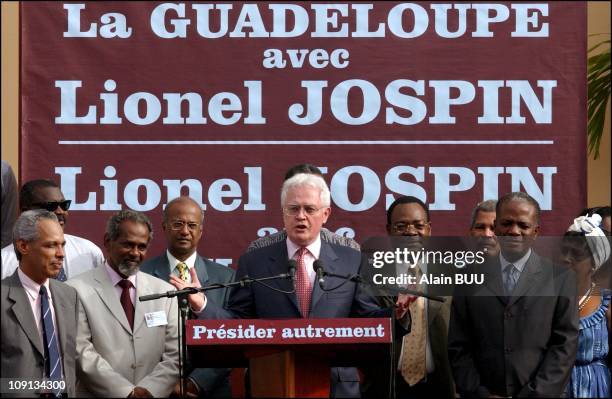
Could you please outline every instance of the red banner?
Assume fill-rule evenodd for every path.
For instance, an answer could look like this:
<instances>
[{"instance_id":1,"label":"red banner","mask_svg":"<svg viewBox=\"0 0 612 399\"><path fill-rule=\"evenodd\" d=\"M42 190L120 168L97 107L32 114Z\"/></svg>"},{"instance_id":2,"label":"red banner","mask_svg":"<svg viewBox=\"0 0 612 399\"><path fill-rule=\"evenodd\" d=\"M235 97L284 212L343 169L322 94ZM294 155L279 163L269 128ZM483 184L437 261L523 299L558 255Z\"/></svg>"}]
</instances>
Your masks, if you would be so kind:
<instances>
[{"instance_id":1,"label":"red banner","mask_svg":"<svg viewBox=\"0 0 612 399\"><path fill-rule=\"evenodd\" d=\"M543 207L542 234L560 234L586 202L586 2L493 3L307 2L287 3L25 2L21 4L21 180L48 177L58 181L66 197L73 200L67 231L101 244L106 219L115 211L126 207L148 213L159 233L162 207L179 193L191 195L207 209L201 253L233 265L251 240L281 227L280 187L286 169L298 163L309 162L323 169L332 192L332 215L326 227L361 241L369 236L384 234L386 208L399 195L415 195L430 205L433 235L463 235L468 229L471 210L477 202L517 190L529 192ZM149 254L160 253L166 245L158 233Z\"/></svg>"}]
</instances>

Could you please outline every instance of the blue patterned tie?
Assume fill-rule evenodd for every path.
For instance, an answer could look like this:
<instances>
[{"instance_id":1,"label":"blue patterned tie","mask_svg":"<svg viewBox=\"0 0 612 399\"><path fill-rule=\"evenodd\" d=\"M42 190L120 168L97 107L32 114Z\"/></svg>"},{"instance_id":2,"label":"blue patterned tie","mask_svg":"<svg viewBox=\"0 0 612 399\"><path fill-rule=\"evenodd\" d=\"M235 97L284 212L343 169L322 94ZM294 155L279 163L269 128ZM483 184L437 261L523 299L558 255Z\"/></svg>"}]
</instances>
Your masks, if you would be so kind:
<instances>
[{"instance_id":1,"label":"blue patterned tie","mask_svg":"<svg viewBox=\"0 0 612 399\"><path fill-rule=\"evenodd\" d=\"M42 285L39 292L41 297L41 315L43 330L43 341L45 353L45 376L51 380L61 380L62 376L62 368L57 336L55 333L46 287ZM62 390L52 392L57 396L61 395Z\"/></svg>"},{"instance_id":2,"label":"blue patterned tie","mask_svg":"<svg viewBox=\"0 0 612 399\"><path fill-rule=\"evenodd\" d=\"M60 270L60 271L56 277L54 277L55 279L59 281L64 282L68 279L67 278L63 265L62 267Z\"/></svg>"},{"instance_id":3,"label":"blue patterned tie","mask_svg":"<svg viewBox=\"0 0 612 399\"><path fill-rule=\"evenodd\" d=\"M517 282L520 275L517 268L512 264L510 264L505 267L504 271L505 279L504 286L506 293L506 295L510 296L515 288Z\"/></svg>"}]
</instances>

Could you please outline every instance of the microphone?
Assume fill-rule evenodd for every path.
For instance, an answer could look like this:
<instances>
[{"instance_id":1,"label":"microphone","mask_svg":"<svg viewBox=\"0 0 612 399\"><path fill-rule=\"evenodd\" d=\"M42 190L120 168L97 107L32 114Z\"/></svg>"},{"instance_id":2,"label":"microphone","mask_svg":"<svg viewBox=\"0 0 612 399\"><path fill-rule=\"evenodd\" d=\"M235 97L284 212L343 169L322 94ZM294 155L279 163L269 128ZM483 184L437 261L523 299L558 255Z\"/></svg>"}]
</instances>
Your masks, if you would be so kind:
<instances>
[{"instance_id":1,"label":"microphone","mask_svg":"<svg viewBox=\"0 0 612 399\"><path fill-rule=\"evenodd\" d=\"M315 260L313 264L313 269L315 270L316 274L316 278L318 281L319 285L321 289L324 289L324 280L325 270L324 270L322 262L319 260Z\"/></svg>"},{"instance_id":2,"label":"microphone","mask_svg":"<svg viewBox=\"0 0 612 399\"><path fill-rule=\"evenodd\" d=\"M297 262L295 260L291 259L289 260L288 261L288 274L290 279L293 280L295 279L295 274L297 266Z\"/></svg>"}]
</instances>

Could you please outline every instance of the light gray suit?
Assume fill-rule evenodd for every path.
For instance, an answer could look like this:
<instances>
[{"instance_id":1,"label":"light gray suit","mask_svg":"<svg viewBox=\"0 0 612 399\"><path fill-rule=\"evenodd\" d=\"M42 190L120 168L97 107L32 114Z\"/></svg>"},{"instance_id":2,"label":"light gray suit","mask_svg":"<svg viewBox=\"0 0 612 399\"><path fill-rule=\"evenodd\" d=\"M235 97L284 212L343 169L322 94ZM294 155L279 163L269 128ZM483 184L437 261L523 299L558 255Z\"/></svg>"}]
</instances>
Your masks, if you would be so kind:
<instances>
[{"instance_id":1,"label":"light gray suit","mask_svg":"<svg viewBox=\"0 0 612 399\"><path fill-rule=\"evenodd\" d=\"M29 300L16 271L12 275L1 281L1 378L25 378L42 379L44 374L44 353L43 344L39 334ZM71 397L75 397L75 364L76 350L77 306L78 298L75 290L62 282L50 279L49 286L53 303L57 327L56 334L59 338L60 350L67 395ZM20 396L32 396L31 392ZM1 396L9 396L7 393Z\"/></svg>"},{"instance_id":2,"label":"light gray suit","mask_svg":"<svg viewBox=\"0 0 612 399\"><path fill-rule=\"evenodd\" d=\"M71 279L68 283L77 289L80 301L77 341L77 374L79 379L76 392L81 396L126 397L136 385L145 388L155 397L164 397L169 395L178 380L178 333L177 306L175 298L165 298L144 302L137 301L140 296L174 290L172 286L161 280L141 272L136 274L136 297L134 321L134 333L131 329L117 293L110 280L106 267L100 267ZM167 321L166 325L148 327L145 321L145 314L162 311Z\"/></svg>"}]
</instances>

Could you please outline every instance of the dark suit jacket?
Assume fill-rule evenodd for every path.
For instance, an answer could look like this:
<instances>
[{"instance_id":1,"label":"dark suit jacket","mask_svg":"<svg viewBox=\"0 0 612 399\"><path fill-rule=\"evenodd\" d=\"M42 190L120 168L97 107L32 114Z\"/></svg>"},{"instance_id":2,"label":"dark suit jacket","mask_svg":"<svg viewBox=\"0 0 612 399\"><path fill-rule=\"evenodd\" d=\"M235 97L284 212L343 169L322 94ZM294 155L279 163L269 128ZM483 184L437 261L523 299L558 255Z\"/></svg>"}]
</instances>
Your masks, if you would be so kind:
<instances>
[{"instance_id":1,"label":"dark suit jacket","mask_svg":"<svg viewBox=\"0 0 612 399\"><path fill-rule=\"evenodd\" d=\"M44 374L44 355L43 344L40 337L29 300L16 271L12 275L1 281L1 378L29 378L41 380ZM78 307L78 297L75 289L61 282L50 279L50 291L52 296L57 328L56 334L59 338L59 344L62 360L63 373L66 385L66 391L69 397L75 397L75 380L76 338ZM16 396L33 396L25 394ZM2 396L10 396L3 393Z\"/></svg>"},{"instance_id":2,"label":"dark suit jacket","mask_svg":"<svg viewBox=\"0 0 612 399\"><path fill-rule=\"evenodd\" d=\"M457 388L462 397L498 395L505 396L521 396L558 397L563 393L575 359L578 340L578 316L576 300L575 275L570 269L554 265L532 252L511 297L505 297L499 258L494 258L488 263L475 266L472 271L486 275L484 285L458 286L453 299L449 335L449 356Z\"/></svg>"},{"instance_id":3,"label":"dark suit jacket","mask_svg":"<svg viewBox=\"0 0 612 399\"><path fill-rule=\"evenodd\" d=\"M208 305L199 317L210 319L235 318L302 318L295 293L289 294L274 291L260 284L252 284L245 287L232 290L227 309ZM322 291L318 284L314 284L311 302L310 318L340 318L353 316L374 317L390 317L391 313L379 307L373 297L366 294L357 283L348 282L335 291L329 292ZM288 272L286 240L245 254L240 259L236 279L239 279L246 275L253 278L258 278L272 276ZM322 241L319 259L328 272L341 275L358 274L362 255L356 250ZM331 396L336 397L359 397L359 378L355 368L333 368L331 378ZM292 283L288 280L271 280L267 284L281 290L292 291ZM343 281L337 278L327 277L326 282L330 288L338 285Z\"/></svg>"},{"instance_id":4,"label":"dark suit jacket","mask_svg":"<svg viewBox=\"0 0 612 399\"><path fill-rule=\"evenodd\" d=\"M211 397L231 397L231 392L229 381L229 374L231 369L223 368L197 368L189 375L199 386L203 390ZM195 265L198 278L202 286L217 283L228 283L232 281L235 273L233 269L216 263L197 255ZM159 256L148 260L143 263L140 270L159 278L168 281L168 277L171 272L166 252ZM229 289L217 289L206 292L207 299L222 307L226 305L229 294Z\"/></svg>"}]
</instances>

